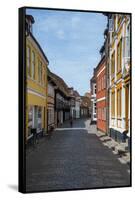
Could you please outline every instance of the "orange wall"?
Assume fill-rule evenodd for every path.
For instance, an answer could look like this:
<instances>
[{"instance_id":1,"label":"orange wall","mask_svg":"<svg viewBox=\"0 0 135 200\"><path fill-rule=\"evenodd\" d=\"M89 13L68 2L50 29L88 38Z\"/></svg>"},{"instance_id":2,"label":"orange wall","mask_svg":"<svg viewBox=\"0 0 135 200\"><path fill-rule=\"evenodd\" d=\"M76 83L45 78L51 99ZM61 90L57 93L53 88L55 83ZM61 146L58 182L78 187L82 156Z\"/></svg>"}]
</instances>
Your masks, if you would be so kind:
<instances>
[{"instance_id":1,"label":"orange wall","mask_svg":"<svg viewBox=\"0 0 135 200\"><path fill-rule=\"evenodd\" d=\"M102 109L106 107L107 105L106 106L106 101L105 99L103 100L98 101L101 98L106 97L106 78L105 80L105 84L104 88L100 89L100 92L98 89L99 79L100 81L105 74L106 76L106 68L104 68L105 64L105 62L104 62L98 67L97 76L98 74L97 79L97 95L96 93L97 102L97 112L99 107L100 108ZM102 130L100 131L106 132L107 128L107 120L99 118L98 113L97 116L97 129ZM104 77L107 78L107 77L108 76Z\"/></svg>"},{"instance_id":2,"label":"orange wall","mask_svg":"<svg viewBox=\"0 0 135 200\"><path fill-rule=\"evenodd\" d=\"M106 133L106 121L101 120L97 120L97 128L102 131Z\"/></svg>"}]
</instances>

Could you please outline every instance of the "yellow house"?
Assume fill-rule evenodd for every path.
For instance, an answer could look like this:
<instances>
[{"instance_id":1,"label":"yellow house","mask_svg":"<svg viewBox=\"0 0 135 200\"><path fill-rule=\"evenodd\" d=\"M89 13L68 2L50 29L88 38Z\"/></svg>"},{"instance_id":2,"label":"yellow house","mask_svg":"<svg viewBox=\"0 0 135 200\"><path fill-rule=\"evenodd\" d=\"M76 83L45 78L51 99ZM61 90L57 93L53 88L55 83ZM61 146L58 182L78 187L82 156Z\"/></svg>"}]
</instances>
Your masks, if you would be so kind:
<instances>
[{"instance_id":1,"label":"yellow house","mask_svg":"<svg viewBox=\"0 0 135 200\"><path fill-rule=\"evenodd\" d=\"M123 142L128 135L130 138L130 130L129 126L130 122L130 72L130 15L122 14L112 14L109 18L109 22L112 26L110 31L109 33L110 45L109 53L110 55L109 72L110 70L109 79L109 84L110 106L110 110L109 117L110 115L109 124L110 132L111 136L115 139L120 142Z\"/></svg>"},{"instance_id":2,"label":"yellow house","mask_svg":"<svg viewBox=\"0 0 135 200\"><path fill-rule=\"evenodd\" d=\"M30 15L26 15L26 89L27 87L26 96L26 142L31 138L32 138L33 134L31 130L36 127L36 132L37 134L44 130L45 132L47 129L47 67L49 62L39 44L35 38L32 33L32 25L34 21L33 17Z\"/></svg>"}]
</instances>

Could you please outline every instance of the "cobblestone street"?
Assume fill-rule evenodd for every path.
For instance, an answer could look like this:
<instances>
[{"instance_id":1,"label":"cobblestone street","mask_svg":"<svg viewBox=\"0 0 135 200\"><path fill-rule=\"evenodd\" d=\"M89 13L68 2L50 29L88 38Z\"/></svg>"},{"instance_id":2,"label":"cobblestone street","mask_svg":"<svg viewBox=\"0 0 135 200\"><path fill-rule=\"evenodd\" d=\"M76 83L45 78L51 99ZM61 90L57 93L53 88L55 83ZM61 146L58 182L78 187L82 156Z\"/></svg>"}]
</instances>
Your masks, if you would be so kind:
<instances>
[{"instance_id":1,"label":"cobblestone street","mask_svg":"<svg viewBox=\"0 0 135 200\"><path fill-rule=\"evenodd\" d=\"M118 159L118 155L114 155L111 150L107 147L103 145L96 134L96 125L90 125L90 121L85 119L75 120L71 129L69 123L70 122L65 122L61 127L55 130L50 138L46 137L39 141L39 144L27 154L26 161L26 188L27 192L34 191L47 191L56 190L77 189L109 187L118 186L130 186L130 175L128 172L129 167L125 164L120 163Z\"/></svg>"}]
</instances>

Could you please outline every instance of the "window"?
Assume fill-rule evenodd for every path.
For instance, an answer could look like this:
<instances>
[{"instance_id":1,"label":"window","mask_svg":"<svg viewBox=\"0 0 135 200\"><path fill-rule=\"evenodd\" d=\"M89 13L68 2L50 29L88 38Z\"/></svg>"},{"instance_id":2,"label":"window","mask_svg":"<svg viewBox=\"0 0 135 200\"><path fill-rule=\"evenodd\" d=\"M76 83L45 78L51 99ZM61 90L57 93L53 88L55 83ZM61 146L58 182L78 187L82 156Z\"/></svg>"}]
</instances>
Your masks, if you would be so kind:
<instances>
[{"instance_id":1,"label":"window","mask_svg":"<svg viewBox=\"0 0 135 200\"><path fill-rule=\"evenodd\" d=\"M52 85L50 84L48 84L48 95L54 97L54 89Z\"/></svg>"},{"instance_id":2,"label":"window","mask_svg":"<svg viewBox=\"0 0 135 200\"><path fill-rule=\"evenodd\" d=\"M125 52L126 55L124 56L129 57L130 57L130 23L127 27L126 40L126 50L125 48L126 54Z\"/></svg>"},{"instance_id":3,"label":"window","mask_svg":"<svg viewBox=\"0 0 135 200\"><path fill-rule=\"evenodd\" d=\"M112 36L114 39L116 28L116 16L115 14L113 21L113 31Z\"/></svg>"},{"instance_id":4,"label":"window","mask_svg":"<svg viewBox=\"0 0 135 200\"><path fill-rule=\"evenodd\" d=\"M43 86L46 86L46 80L47 76L46 78L46 72L45 68L47 67L43 66L42 69L43 69L42 72L42 82Z\"/></svg>"},{"instance_id":5,"label":"window","mask_svg":"<svg viewBox=\"0 0 135 200\"><path fill-rule=\"evenodd\" d=\"M42 126L42 107L38 107L37 120L37 126L38 130L41 130Z\"/></svg>"},{"instance_id":6,"label":"window","mask_svg":"<svg viewBox=\"0 0 135 200\"><path fill-rule=\"evenodd\" d=\"M40 74L41 72L40 78L41 76L41 85L43 82L43 75L42 77L43 73L42 68L42 62L41 65L41 70Z\"/></svg>"},{"instance_id":7,"label":"window","mask_svg":"<svg viewBox=\"0 0 135 200\"><path fill-rule=\"evenodd\" d=\"M109 21L109 32L112 32L114 29L114 19L110 18Z\"/></svg>"},{"instance_id":8,"label":"window","mask_svg":"<svg viewBox=\"0 0 135 200\"><path fill-rule=\"evenodd\" d=\"M49 125L54 123L54 109L50 108L49 110L48 108L48 123Z\"/></svg>"},{"instance_id":9,"label":"window","mask_svg":"<svg viewBox=\"0 0 135 200\"><path fill-rule=\"evenodd\" d=\"M100 79L100 90L102 90L102 76Z\"/></svg>"},{"instance_id":10,"label":"window","mask_svg":"<svg viewBox=\"0 0 135 200\"><path fill-rule=\"evenodd\" d=\"M99 113L100 115L99 109L98 107L97 112L98 120L100 117L100 116Z\"/></svg>"},{"instance_id":11,"label":"window","mask_svg":"<svg viewBox=\"0 0 135 200\"><path fill-rule=\"evenodd\" d=\"M30 63L30 57L31 55L30 48L31 47L27 46L27 66L28 72L28 76L31 76L31 69L30 66L31 68Z\"/></svg>"},{"instance_id":12,"label":"window","mask_svg":"<svg viewBox=\"0 0 135 200\"><path fill-rule=\"evenodd\" d=\"M44 84L46 87L46 80L45 71L43 76L44 78Z\"/></svg>"},{"instance_id":13,"label":"window","mask_svg":"<svg viewBox=\"0 0 135 200\"><path fill-rule=\"evenodd\" d=\"M102 91L105 87L105 75L103 75L102 78Z\"/></svg>"},{"instance_id":14,"label":"window","mask_svg":"<svg viewBox=\"0 0 135 200\"><path fill-rule=\"evenodd\" d=\"M101 108L102 114L102 120L104 120L104 108Z\"/></svg>"},{"instance_id":15,"label":"window","mask_svg":"<svg viewBox=\"0 0 135 200\"><path fill-rule=\"evenodd\" d=\"M28 136L32 135L31 134L31 130L33 121L33 107L32 106L28 106Z\"/></svg>"},{"instance_id":16,"label":"window","mask_svg":"<svg viewBox=\"0 0 135 200\"><path fill-rule=\"evenodd\" d=\"M35 78L35 54L33 50L32 53L32 66L31 73L32 71L31 75L34 80Z\"/></svg>"},{"instance_id":17,"label":"window","mask_svg":"<svg viewBox=\"0 0 135 200\"><path fill-rule=\"evenodd\" d=\"M99 80L99 92L101 89L101 77Z\"/></svg>"},{"instance_id":18,"label":"window","mask_svg":"<svg viewBox=\"0 0 135 200\"><path fill-rule=\"evenodd\" d=\"M117 117L121 117L121 88L117 90Z\"/></svg>"},{"instance_id":19,"label":"window","mask_svg":"<svg viewBox=\"0 0 135 200\"><path fill-rule=\"evenodd\" d=\"M95 90L94 92L95 92L96 95L96 83L95 85L94 91Z\"/></svg>"},{"instance_id":20,"label":"window","mask_svg":"<svg viewBox=\"0 0 135 200\"><path fill-rule=\"evenodd\" d=\"M98 91L100 91L100 79L98 77Z\"/></svg>"},{"instance_id":21,"label":"window","mask_svg":"<svg viewBox=\"0 0 135 200\"><path fill-rule=\"evenodd\" d=\"M97 86L97 90L99 93L99 79L98 77Z\"/></svg>"},{"instance_id":22,"label":"window","mask_svg":"<svg viewBox=\"0 0 135 200\"><path fill-rule=\"evenodd\" d=\"M122 38L121 38L118 44L117 49L117 72L119 73L121 69L122 61Z\"/></svg>"},{"instance_id":23,"label":"window","mask_svg":"<svg viewBox=\"0 0 135 200\"><path fill-rule=\"evenodd\" d=\"M42 82L42 64L40 60L38 63L38 80L41 85Z\"/></svg>"},{"instance_id":24,"label":"window","mask_svg":"<svg viewBox=\"0 0 135 200\"><path fill-rule=\"evenodd\" d=\"M94 111L92 112L96 113L96 103L94 103Z\"/></svg>"},{"instance_id":25,"label":"window","mask_svg":"<svg viewBox=\"0 0 135 200\"><path fill-rule=\"evenodd\" d=\"M106 120L106 107L105 107L103 108L102 109L102 120Z\"/></svg>"},{"instance_id":26,"label":"window","mask_svg":"<svg viewBox=\"0 0 135 200\"><path fill-rule=\"evenodd\" d=\"M99 107L97 110L97 116L99 120Z\"/></svg>"},{"instance_id":27,"label":"window","mask_svg":"<svg viewBox=\"0 0 135 200\"><path fill-rule=\"evenodd\" d=\"M118 17L118 26L119 26L122 20L122 15L119 14Z\"/></svg>"},{"instance_id":28,"label":"window","mask_svg":"<svg viewBox=\"0 0 135 200\"><path fill-rule=\"evenodd\" d=\"M102 91L104 88L104 76L102 76Z\"/></svg>"},{"instance_id":29,"label":"window","mask_svg":"<svg viewBox=\"0 0 135 200\"><path fill-rule=\"evenodd\" d=\"M114 33L116 30L116 14L114 17Z\"/></svg>"},{"instance_id":30,"label":"window","mask_svg":"<svg viewBox=\"0 0 135 200\"><path fill-rule=\"evenodd\" d=\"M96 94L96 84L94 82L93 87L93 94Z\"/></svg>"},{"instance_id":31,"label":"window","mask_svg":"<svg viewBox=\"0 0 135 200\"><path fill-rule=\"evenodd\" d=\"M115 117L115 92L112 92L111 99L111 113L112 117Z\"/></svg>"},{"instance_id":32,"label":"window","mask_svg":"<svg viewBox=\"0 0 135 200\"><path fill-rule=\"evenodd\" d=\"M104 75L104 88L106 88L106 75Z\"/></svg>"},{"instance_id":33,"label":"window","mask_svg":"<svg viewBox=\"0 0 135 200\"><path fill-rule=\"evenodd\" d=\"M99 90L99 79L97 77L97 93Z\"/></svg>"},{"instance_id":34,"label":"window","mask_svg":"<svg viewBox=\"0 0 135 200\"><path fill-rule=\"evenodd\" d=\"M111 57L111 77L114 78L115 68L115 51L114 51Z\"/></svg>"},{"instance_id":35,"label":"window","mask_svg":"<svg viewBox=\"0 0 135 200\"><path fill-rule=\"evenodd\" d=\"M100 121L102 117L101 114L101 108L98 108L98 118Z\"/></svg>"}]
</instances>

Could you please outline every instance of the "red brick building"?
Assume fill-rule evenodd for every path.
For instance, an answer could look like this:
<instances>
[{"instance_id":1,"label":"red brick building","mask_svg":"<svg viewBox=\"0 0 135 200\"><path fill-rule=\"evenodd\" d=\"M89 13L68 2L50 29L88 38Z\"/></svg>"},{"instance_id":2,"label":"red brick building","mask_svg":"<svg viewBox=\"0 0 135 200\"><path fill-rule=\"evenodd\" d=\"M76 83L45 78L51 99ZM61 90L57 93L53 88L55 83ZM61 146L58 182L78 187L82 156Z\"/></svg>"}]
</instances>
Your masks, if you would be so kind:
<instances>
[{"instance_id":1,"label":"red brick building","mask_svg":"<svg viewBox=\"0 0 135 200\"><path fill-rule=\"evenodd\" d=\"M97 104L96 103L97 109L97 129L102 132L105 132L106 134L107 128L106 111L106 97L107 93L106 88L106 67L105 56L103 55L96 69L96 78L97 92L96 96Z\"/></svg>"}]
</instances>

